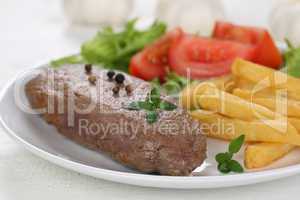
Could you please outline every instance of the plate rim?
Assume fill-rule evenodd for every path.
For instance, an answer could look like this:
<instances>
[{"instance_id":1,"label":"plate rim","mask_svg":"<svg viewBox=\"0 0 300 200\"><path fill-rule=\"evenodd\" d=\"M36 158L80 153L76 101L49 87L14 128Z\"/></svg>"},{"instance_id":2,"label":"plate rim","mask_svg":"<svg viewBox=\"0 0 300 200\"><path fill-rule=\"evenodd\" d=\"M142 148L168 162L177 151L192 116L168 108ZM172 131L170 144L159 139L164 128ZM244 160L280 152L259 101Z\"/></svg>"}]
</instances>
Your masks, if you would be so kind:
<instances>
[{"instance_id":1,"label":"plate rim","mask_svg":"<svg viewBox=\"0 0 300 200\"><path fill-rule=\"evenodd\" d=\"M270 169L263 171L258 171L241 174L237 174L206 176L170 176L160 175L140 174L113 170L89 166L79 162L73 161L67 159L51 153L32 144L19 136L5 123L2 112L0 112L0 124L7 135L15 141L33 154L41 158L64 168L90 176L110 181L115 182L138 186L159 188L180 189L191 189L220 188L238 186L247 185L257 183L265 182L290 176L300 173L300 164L296 164L289 166L274 169ZM38 64L33 67L19 72L5 84L0 93L0 104L2 104L4 98L7 93L9 88L13 86L20 76L30 70L43 67L48 62L44 62L44 64Z\"/></svg>"}]
</instances>

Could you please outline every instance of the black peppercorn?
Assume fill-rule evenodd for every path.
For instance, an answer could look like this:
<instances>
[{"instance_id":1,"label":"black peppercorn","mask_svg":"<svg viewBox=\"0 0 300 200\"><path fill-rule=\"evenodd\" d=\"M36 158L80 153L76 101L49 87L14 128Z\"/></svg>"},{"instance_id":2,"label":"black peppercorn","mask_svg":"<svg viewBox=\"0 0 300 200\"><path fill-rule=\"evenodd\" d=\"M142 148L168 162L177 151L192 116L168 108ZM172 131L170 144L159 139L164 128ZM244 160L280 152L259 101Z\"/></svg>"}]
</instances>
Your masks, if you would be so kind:
<instances>
[{"instance_id":1,"label":"black peppercorn","mask_svg":"<svg viewBox=\"0 0 300 200\"><path fill-rule=\"evenodd\" d=\"M115 76L115 80L117 84L123 84L124 80L125 80L125 76L122 74L118 74Z\"/></svg>"},{"instance_id":2,"label":"black peppercorn","mask_svg":"<svg viewBox=\"0 0 300 200\"><path fill-rule=\"evenodd\" d=\"M92 64L86 64L85 67L86 74L87 72L88 74L91 73L92 69Z\"/></svg>"},{"instance_id":3,"label":"black peppercorn","mask_svg":"<svg viewBox=\"0 0 300 200\"><path fill-rule=\"evenodd\" d=\"M113 78L115 74L115 72L111 70L107 72L107 77L108 75L109 80L113 80Z\"/></svg>"}]
</instances>

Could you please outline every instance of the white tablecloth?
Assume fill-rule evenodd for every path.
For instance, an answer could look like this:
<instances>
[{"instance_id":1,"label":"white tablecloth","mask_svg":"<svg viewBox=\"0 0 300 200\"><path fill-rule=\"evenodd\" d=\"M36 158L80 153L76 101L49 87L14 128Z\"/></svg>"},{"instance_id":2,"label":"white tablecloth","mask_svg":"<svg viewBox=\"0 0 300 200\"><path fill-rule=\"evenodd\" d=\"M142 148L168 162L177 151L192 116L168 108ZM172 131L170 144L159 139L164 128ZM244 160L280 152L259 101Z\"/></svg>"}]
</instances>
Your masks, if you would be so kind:
<instances>
[{"instance_id":1,"label":"white tablecloth","mask_svg":"<svg viewBox=\"0 0 300 200\"><path fill-rule=\"evenodd\" d=\"M32 155L6 136L1 128L0 131L0 200L28 199L32 200L39 199L47 200L58 199L121 199L123 200L128 199L132 200L137 199L190 199L203 199L207 200L214 199L232 200L237 199L284 199L286 198L295 199L299 193L300 176L295 176L277 181L249 186L231 188L225 189L203 190L162 190L158 189L137 187L109 182L96 179L60 168L37 157ZM78 51L80 40L80 35L76 35L73 31L66 29L60 9L60 0L45 1L37 0L28 0L24 1L16 0L0 0L0 88L11 77L17 72L25 68L30 67L33 63L71 53ZM237 0L227 0L226 8L229 12L228 17L234 21L250 24L256 24L265 25L267 22L266 18L269 7L265 6L271 1L269 0L251 1L257 4L250 8L239 9L235 12L232 11L240 4L250 5L250 0L245 1ZM255 11L260 7L264 12L260 13ZM236 17L239 13L243 17ZM230 6L230 2L235 4Z\"/></svg>"}]
</instances>

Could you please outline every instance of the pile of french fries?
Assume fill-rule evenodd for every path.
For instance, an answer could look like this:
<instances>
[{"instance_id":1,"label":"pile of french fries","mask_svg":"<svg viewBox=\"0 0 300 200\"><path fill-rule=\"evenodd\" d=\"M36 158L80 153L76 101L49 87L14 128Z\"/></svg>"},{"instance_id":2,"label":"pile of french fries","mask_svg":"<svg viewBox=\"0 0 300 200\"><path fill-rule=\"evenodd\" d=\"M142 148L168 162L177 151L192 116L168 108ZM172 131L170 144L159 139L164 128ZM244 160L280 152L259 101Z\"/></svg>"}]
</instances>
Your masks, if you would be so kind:
<instances>
[{"instance_id":1,"label":"pile of french fries","mask_svg":"<svg viewBox=\"0 0 300 200\"><path fill-rule=\"evenodd\" d=\"M256 64L241 59L237 59L232 66L232 75L200 83L192 84L183 90L180 98L182 106L190 110L191 116L206 125L206 127L212 127L217 125L222 128L209 128L203 129L203 132L210 137L226 140L231 140L241 135L245 135L247 144L244 154L244 159L245 167L249 169L261 168L267 166L286 155L297 146L300 146L300 79L294 78L289 76L284 73Z\"/></svg>"}]
</instances>

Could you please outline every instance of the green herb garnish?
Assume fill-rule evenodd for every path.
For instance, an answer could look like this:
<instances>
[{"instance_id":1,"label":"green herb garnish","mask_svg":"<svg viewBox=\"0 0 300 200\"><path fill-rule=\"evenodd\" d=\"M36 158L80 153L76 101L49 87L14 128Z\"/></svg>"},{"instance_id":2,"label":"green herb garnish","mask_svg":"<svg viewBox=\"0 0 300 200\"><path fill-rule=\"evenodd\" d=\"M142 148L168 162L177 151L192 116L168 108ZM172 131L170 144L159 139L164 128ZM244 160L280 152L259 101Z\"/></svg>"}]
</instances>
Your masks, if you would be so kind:
<instances>
[{"instance_id":1,"label":"green herb garnish","mask_svg":"<svg viewBox=\"0 0 300 200\"><path fill-rule=\"evenodd\" d=\"M160 98L160 92L158 88L156 87L154 87L151 91L147 97L145 101L138 101L130 103L127 107L128 110L145 110L146 112L146 118L147 122L151 124L157 121L158 117L158 110L160 109L166 111L171 111L176 109L177 107L176 105L169 102L165 101Z\"/></svg>"},{"instance_id":2,"label":"green herb garnish","mask_svg":"<svg viewBox=\"0 0 300 200\"><path fill-rule=\"evenodd\" d=\"M154 108L158 108L161 101L160 96L160 92L158 88L155 87L151 90L150 95L149 97L151 98L147 98L149 102L150 103L152 104Z\"/></svg>"},{"instance_id":3,"label":"green herb garnish","mask_svg":"<svg viewBox=\"0 0 300 200\"><path fill-rule=\"evenodd\" d=\"M160 102L159 108L163 110L170 111L171 111L177 108L177 106L169 102L163 101L164 102Z\"/></svg>"},{"instance_id":4,"label":"green herb garnish","mask_svg":"<svg viewBox=\"0 0 300 200\"><path fill-rule=\"evenodd\" d=\"M135 24L137 20L136 19L128 22L125 26L123 31L118 32L114 31L112 27L107 27L102 30L98 32L96 36L90 40L84 43L81 47L81 51L80 55L76 56L71 56L58 59L51 62L51 66L58 67L64 64L89 63L92 64L100 64L107 68L111 68L121 70L127 72L129 63L132 56L149 44L164 34L166 30L166 25L161 22L157 22L153 23L151 27L146 30L142 31L136 29Z\"/></svg>"},{"instance_id":5,"label":"green herb garnish","mask_svg":"<svg viewBox=\"0 0 300 200\"><path fill-rule=\"evenodd\" d=\"M190 81L187 78L180 76L173 72L169 72L167 75L163 84L160 83L159 79L155 79L151 82L154 87L158 87L159 88L164 92L169 95L173 95L177 94L182 91L182 89L186 87Z\"/></svg>"},{"instance_id":6,"label":"green herb garnish","mask_svg":"<svg viewBox=\"0 0 300 200\"><path fill-rule=\"evenodd\" d=\"M244 170L241 164L235 160L232 159L234 154L238 153L240 150L243 144L245 139L245 135L242 135L237 138L231 141L229 145L228 152L222 153L220 153L215 156L215 160L217 161L218 165L218 170L222 173L226 174L232 172L240 173L244 172Z\"/></svg>"},{"instance_id":7,"label":"green herb garnish","mask_svg":"<svg viewBox=\"0 0 300 200\"><path fill-rule=\"evenodd\" d=\"M300 47L297 48L292 45L290 41L286 39L286 42L289 49L284 54L284 58L286 66L286 72L290 75L299 78L300 76Z\"/></svg>"},{"instance_id":8,"label":"green herb garnish","mask_svg":"<svg viewBox=\"0 0 300 200\"><path fill-rule=\"evenodd\" d=\"M130 103L128 107L127 108L127 109L132 110L142 110L153 111L155 107L154 106L153 104L147 101L137 101L139 102L134 102Z\"/></svg>"},{"instance_id":9,"label":"green herb garnish","mask_svg":"<svg viewBox=\"0 0 300 200\"><path fill-rule=\"evenodd\" d=\"M156 122L158 118L158 113L155 111L151 111L147 112L146 118L148 123L151 123L149 124Z\"/></svg>"}]
</instances>

